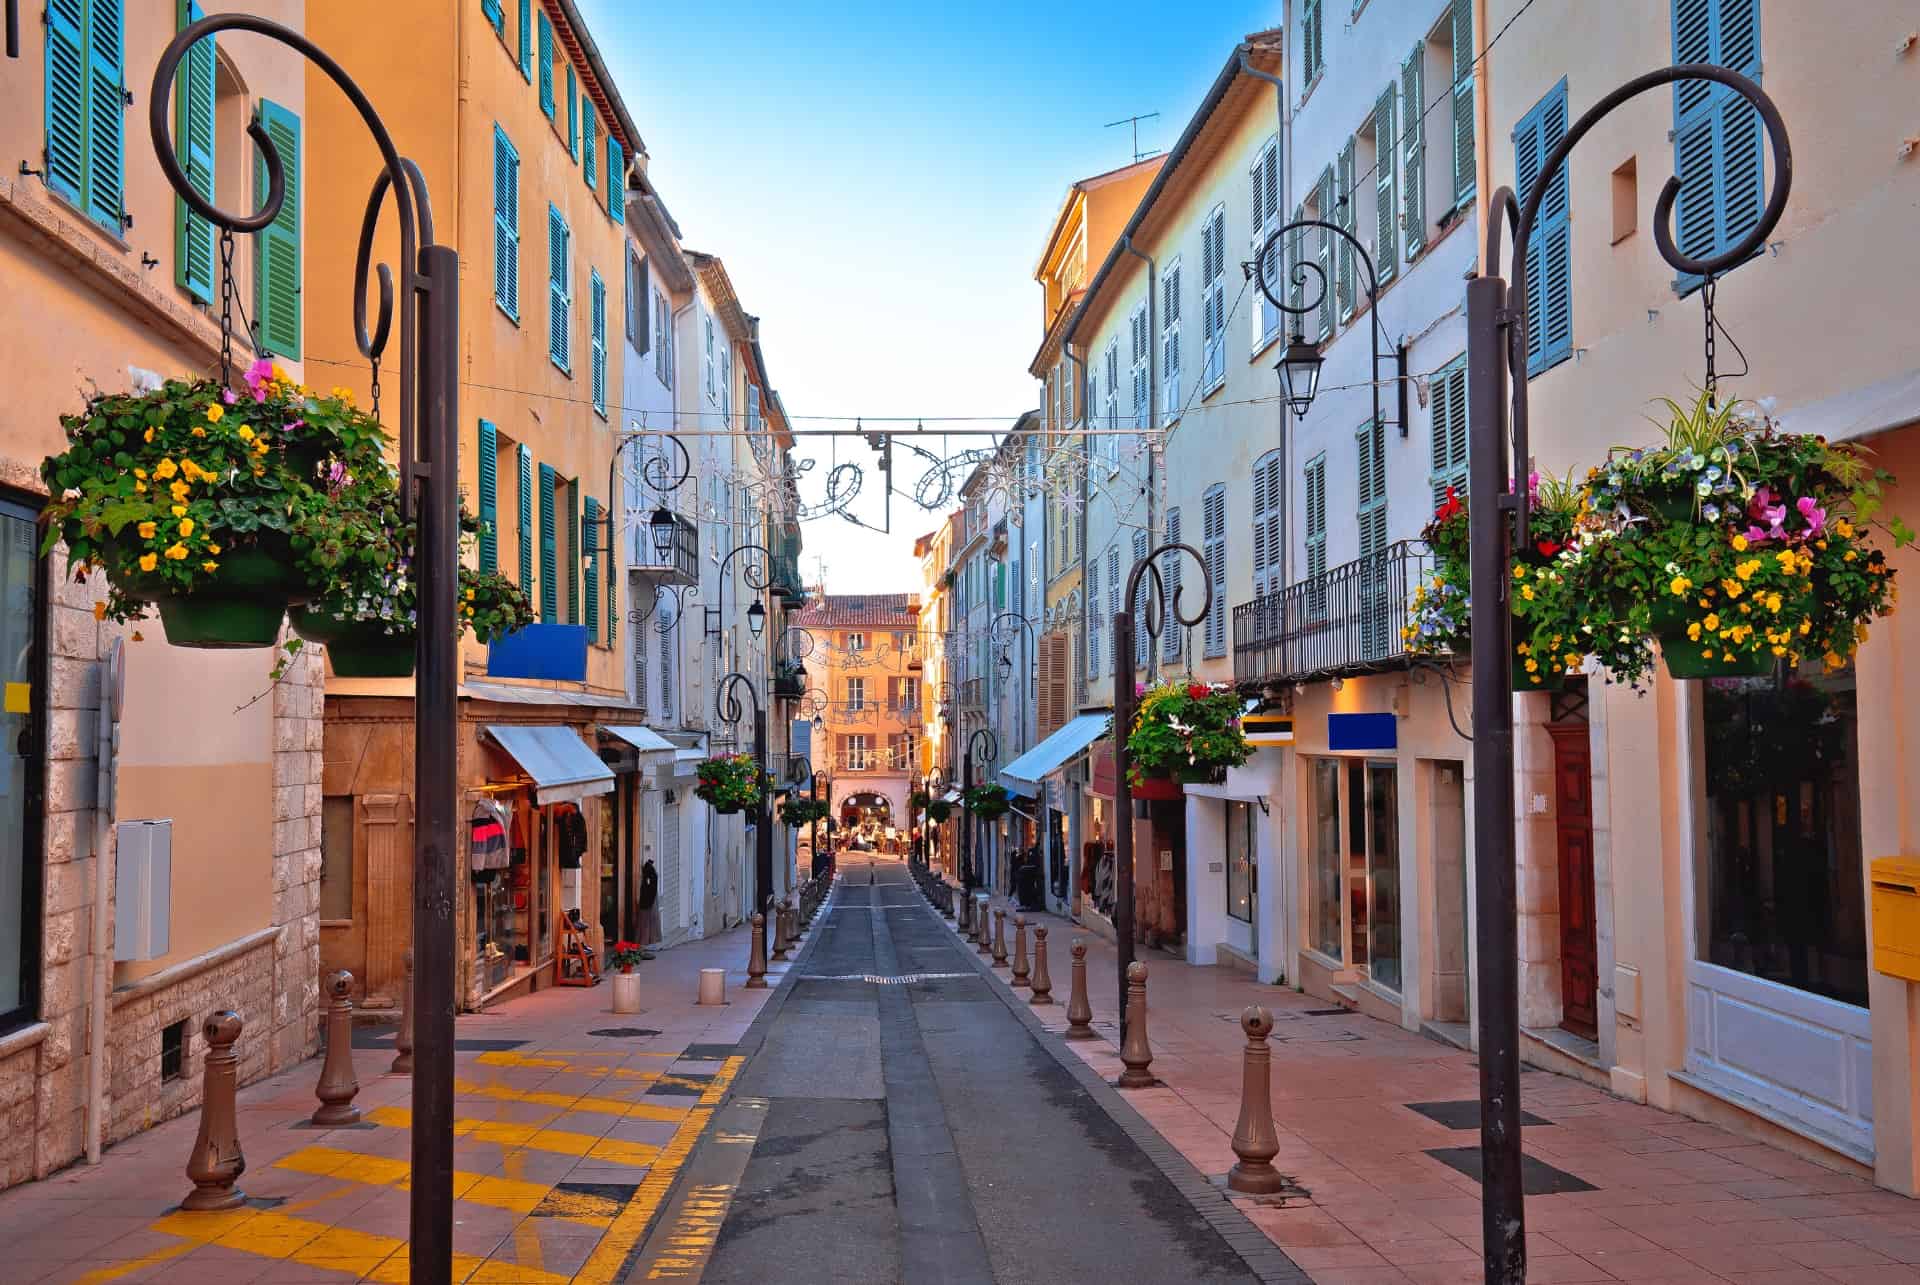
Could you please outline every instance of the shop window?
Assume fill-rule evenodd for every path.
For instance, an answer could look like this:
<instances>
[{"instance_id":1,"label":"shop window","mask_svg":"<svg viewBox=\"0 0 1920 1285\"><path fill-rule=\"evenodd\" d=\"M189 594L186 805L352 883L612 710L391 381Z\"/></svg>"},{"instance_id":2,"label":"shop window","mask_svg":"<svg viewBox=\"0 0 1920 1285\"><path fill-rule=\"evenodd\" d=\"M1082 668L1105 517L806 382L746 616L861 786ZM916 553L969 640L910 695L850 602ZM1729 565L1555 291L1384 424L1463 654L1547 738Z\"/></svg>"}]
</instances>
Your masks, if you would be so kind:
<instances>
[{"instance_id":1,"label":"shop window","mask_svg":"<svg viewBox=\"0 0 1920 1285\"><path fill-rule=\"evenodd\" d=\"M1715 680L1703 684L1702 724L1705 749L1706 841L1697 861L1699 955L1712 964L1854 1005L1867 1005L1866 933L1859 809L1856 686L1852 668L1826 674L1816 662L1790 674L1787 680Z\"/></svg>"},{"instance_id":2,"label":"shop window","mask_svg":"<svg viewBox=\"0 0 1920 1285\"><path fill-rule=\"evenodd\" d=\"M322 857L319 914L322 921L350 921L353 916L353 873L354 805L352 796L328 796L323 798L321 819Z\"/></svg>"},{"instance_id":3,"label":"shop window","mask_svg":"<svg viewBox=\"0 0 1920 1285\"><path fill-rule=\"evenodd\" d=\"M1314 949L1336 961L1343 959L1341 940L1343 918L1341 889L1343 884L1340 809L1339 762L1331 758L1313 761L1314 836L1312 881L1312 944Z\"/></svg>"},{"instance_id":4,"label":"shop window","mask_svg":"<svg viewBox=\"0 0 1920 1285\"><path fill-rule=\"evenodd\" d=\"M1254 828L1254 806L1243 801L1230 801L1225 804L1226 891L1228 916L1251 924L1253 918L1253 894L1257 843Z\"/></svg>"},{"instance_id":5,"label":"shop window","mask_svg":"<svg viewBox=\"0 0 1920 1285\"><path fill-rule=\"evenodd\" d=\"M0 499L0 675L8 697L0 717L0 865L0 1032L30 1022L36 1017L40 949L40 833L42 764L36 715L42 704L42 613L44 564L36 555L35 511Z\"/></svg>"}]
</instances>

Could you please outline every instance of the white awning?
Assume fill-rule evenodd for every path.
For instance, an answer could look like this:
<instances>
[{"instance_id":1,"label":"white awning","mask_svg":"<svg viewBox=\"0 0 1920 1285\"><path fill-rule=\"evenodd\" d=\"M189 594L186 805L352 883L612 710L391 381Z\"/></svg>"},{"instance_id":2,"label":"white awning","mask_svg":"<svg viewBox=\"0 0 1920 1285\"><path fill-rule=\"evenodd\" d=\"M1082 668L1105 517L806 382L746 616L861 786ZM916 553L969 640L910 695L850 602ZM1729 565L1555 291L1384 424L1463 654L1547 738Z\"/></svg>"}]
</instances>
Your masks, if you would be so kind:
<instances>
[{"instance_id":1,"label":"white awning","mask_svg":"<svg viewBox=\"0 0 1920 1285\"><path fill-rule=\"evenodd\" d=\"M1111 715L1104 713L1078 715L1000 771L1000 783L1015 792L1031 797L1039 795L1039 783L1050 774L1064 767L1104 734L1111 722Z\"/></svg>"},{"instance_id":2,"label":"white awning","mask_svg":"<svg viewBox=\"0 0 1920 1285\"><path fill-rule=\"evenodd\" d=\"M519 764L535 784L535 801L540 805L574 801L614 790L615 775L568 725L486 725L486 734Z\"/></svg>"},{"instance_id":3,"label":"white awning","mask_svg":"<svg viewBox=\"0 0 1920 1285\"><path fill-rule=\"evenodd\" d=\"M625 742L645 757L661 754L674 755L677 747L646 726L620 725L603 725L600 730L605 734Z\"/></svg>"},{"instance_id":4,"label":"white awning","mask_svg":"<svg viewBox=\"0 0 1920 1285\"><path fill-rule=\"evenodd\" d=\"M949 803L956 803L960 801L962 797L961 791L957 788L951 788L942 797L942 801Z\"/></svg>"}]
</instances>

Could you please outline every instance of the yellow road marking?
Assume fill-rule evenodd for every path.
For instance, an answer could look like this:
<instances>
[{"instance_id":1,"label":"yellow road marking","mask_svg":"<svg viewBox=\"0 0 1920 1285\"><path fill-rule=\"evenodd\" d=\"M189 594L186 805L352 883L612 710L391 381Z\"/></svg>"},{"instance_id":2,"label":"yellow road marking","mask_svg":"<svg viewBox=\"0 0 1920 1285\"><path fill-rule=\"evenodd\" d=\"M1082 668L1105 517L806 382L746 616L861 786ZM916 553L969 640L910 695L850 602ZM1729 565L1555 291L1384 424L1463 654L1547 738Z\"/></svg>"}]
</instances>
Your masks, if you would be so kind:
<instances>
[{"instance_id":1,"label":"yellow road marking","mask_svg":"<svg viewBox=\"0 0 1920 1285\"><path fill-rule=\"evenodd\" d=\"M576 1156L601 1162L643 1167L652 1164L660 1152L659 1146L554 1129L543 1125L467 1119L455 1119L454 1135L511 1148L522 1148ZM411 1110L398 1107L383 1107L367 1112L364 1118L378 1125L405 1129L411 1126Z\"/></svg>"},{"instance_id":2,"label":"yellow road marking","mask_svg":"<svg viewBox=\"0 0 1920 1285\"><path fill-rule=\"evenodd\" d=\"M582 1064L560 1056L523 1054L510 1051L487 1051L476 1055L474 1062L481 1065L513 1069L535 1069L634 1079L641 1082L650 1083L664 1074L658 1070L637 1070L620 1066L604 1060L597 1063ZM584 1053L580 1056L592 1057L597 1055Z\"/></svg>"},{"instance_id":3,"label":"yellow road marking","mask_svg":"<svg viewBox=\"0 0 1920 1285\"><path fill-rule=\"evenodd\" d=\"M76 1285L102 1285L148 1267L161 1263L184 1254L199 1246L198 1242L183 1241L176 1244L165 1246L125 1262L96 1269L77 1279Z\"/></svg>"},{"instance_id":4,"label":"yellow road marking","mask_svg":"<svg viewBox=\"0 0 1920 1285\"><path fill-rule=\"evenodd\" d=\"M455 1078L454 1084L455 1094L552 1107L562 1111L579 1111L613 1115L622 1118L675 1122L687 1113L687 1107L629 1101L617 1098L520 1089Z\"/></svg>"},{"instance_id":5,"label":"yellow road marking","mask_svg":"<svg viewBox=\"0 0 1920 1285\"><path fill-rule=\"evenodd\" d=\"M243 1209L218 1213L175 1212L156 1221L150 1229L201 1245L212 1244L272 1259L358 1274L374 1281L402 1285L407 1281L407 1249L404 1239L338 1227L273 1212ZM453 1265L454 1279L478 1282L522 1281L560 1285L568 1278L515 1263L487 1261L471 1255L455 1254Z\"/></svg>"},{"instance_id":6,"label":"yellow road marking","mask_svg":"<svg viewBox=\"0 0 1920 1285\"><path fill-rule=\"evenodd\" d=\"M532 1219L523 1216L514 1225L511 1235L515 1262L536 1270L544 1269L544 1258L539 1232ZM503 1156L504 1177L497 1181L520 1187L537 1186L524 1181L526 1151L522 1149L508 1149ZM610 1218L602 1226L610 1225Z\"/></svg>"},{"instance_id":7,"label":"yellow road marking","mask_svg":"<svg viewBox=\"0 0 1920 1285\"><path fill-rule=\"evenodd\" d=\"M410 1189L411 1165L405 1160L370 1155L324 1146L310 1146L274 1162L274 1167L323 1176L333 1176L361 1184ZM545 1184L520 1180L510 1169L521 1160L519 1151L509 1151L507 1160L510 1170L506 1178L457 1170L454 1175L454 1197L459 1200L506 1210L525 1216L547 1200L549 1209L554 1207L549 1195L561 1195ZM566 1202L569 1212L555 1215L573 1221L605 1228L619 1209L618 1203L604 1197L584 1197ZM297 1212L284 1205L279 1212Z\"/></svg>"}]
</instances>

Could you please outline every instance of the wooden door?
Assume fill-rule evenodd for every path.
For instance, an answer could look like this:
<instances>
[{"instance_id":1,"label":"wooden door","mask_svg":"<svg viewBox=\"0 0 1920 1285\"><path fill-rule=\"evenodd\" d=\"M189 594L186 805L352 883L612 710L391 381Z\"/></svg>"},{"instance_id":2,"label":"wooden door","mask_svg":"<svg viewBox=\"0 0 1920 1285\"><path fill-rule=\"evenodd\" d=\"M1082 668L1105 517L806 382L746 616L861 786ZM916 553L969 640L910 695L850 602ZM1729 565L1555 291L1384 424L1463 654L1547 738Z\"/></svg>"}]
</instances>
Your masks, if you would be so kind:
<instances>
[{"instance_id":1,"label":"wooden door","mask_svg":"<svg viewBox=\"0 0 1920 1285\"><path fill-rule=\"evenodd\" d=\"M1595 888L1593 857L1589 728L1584 722L1548 725L1553 739L1560 910L1563 1028L1591 1040L1597 1036L1597 946L1594 914Z\"/></svg>"}]
</instances>

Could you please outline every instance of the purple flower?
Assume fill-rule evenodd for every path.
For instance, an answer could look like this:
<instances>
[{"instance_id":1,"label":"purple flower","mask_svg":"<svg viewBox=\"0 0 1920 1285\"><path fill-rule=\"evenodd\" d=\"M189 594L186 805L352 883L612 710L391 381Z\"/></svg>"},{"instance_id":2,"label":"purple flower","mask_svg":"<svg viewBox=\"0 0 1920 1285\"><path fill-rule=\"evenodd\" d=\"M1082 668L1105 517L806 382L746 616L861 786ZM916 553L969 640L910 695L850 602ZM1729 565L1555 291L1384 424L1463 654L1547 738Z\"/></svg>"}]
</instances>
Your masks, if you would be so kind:
<instances>
[{"instance_id":1,"label":"purple flower","mask_svg":"<svg viewBox=\"0 0 1920 1285\"><path fill-rule=\"evenodd\" d=\"M237 395L230 387L223 390L222 397L224 404L230 406L235 404L238 399Z\"/></svg>"},{"instance_id":2,"label":"purple flower","mask_svg":"<svg viewBox=\"0 0 1920 1285\"><path fill-rule=\"evenodd\" d=\"M1800 497L1796 503L1797 509L1807 524L1809 536L1818 535L1823 528L1826 518L1826 510L1817 506L1816 501L1811 497Z\"/></svg>"},{"instance_id":3,"label":"purple flower","mask_svg":"<svg viewBox=\"0 0 1920 1285\"><path fill-rule=\"evenodd\" d=\"M255 360L243 375L243 380L253 395L256 403L264 402L266 398L265 385L272 378L273 364L270 358L262 357Z\"/></svg>"}]
</instances>

